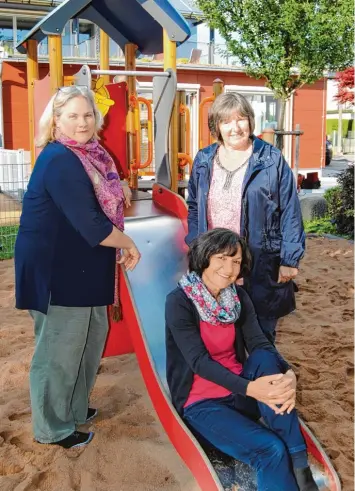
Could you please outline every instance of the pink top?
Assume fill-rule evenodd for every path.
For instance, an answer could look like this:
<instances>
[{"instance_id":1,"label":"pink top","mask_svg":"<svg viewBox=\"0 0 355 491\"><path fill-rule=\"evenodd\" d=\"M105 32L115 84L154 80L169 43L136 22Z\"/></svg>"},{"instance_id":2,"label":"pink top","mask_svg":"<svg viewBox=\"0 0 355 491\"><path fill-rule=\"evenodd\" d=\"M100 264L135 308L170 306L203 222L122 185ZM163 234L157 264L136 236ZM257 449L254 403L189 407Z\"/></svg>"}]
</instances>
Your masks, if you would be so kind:
<instances>
[{"instance_id":1,"label":"pink top","mask_svg":"<svg viewBox=\"0 0 355 491\"><path fill-rule=\"evenodd\" d=\"M217 155L213 163L212 176L209 193L207 211L208 229L212 229L220 227L229 229L239 234L240 232L240 227L242 204L242 186L247 166L245 165L233 171L229 171L222 167Z\"/></svg>"},{"instance_id":2,"label":"pink top","mask_svg":"<svg viewBox=\"0 0 355 491\"><path fill-rule=\"evenodd\" d=\"M242 365L237 361L234 344L235 340L235 327L234 323L218 326L212 325L204 321L200 321L200 334L210 356L214 361L218 362L226 368L238 375L242 372ZM222 387L195 374L189 396L184 407L204 399L224 397L230 395L230 391Z\"/></svg>"}]
</instances>

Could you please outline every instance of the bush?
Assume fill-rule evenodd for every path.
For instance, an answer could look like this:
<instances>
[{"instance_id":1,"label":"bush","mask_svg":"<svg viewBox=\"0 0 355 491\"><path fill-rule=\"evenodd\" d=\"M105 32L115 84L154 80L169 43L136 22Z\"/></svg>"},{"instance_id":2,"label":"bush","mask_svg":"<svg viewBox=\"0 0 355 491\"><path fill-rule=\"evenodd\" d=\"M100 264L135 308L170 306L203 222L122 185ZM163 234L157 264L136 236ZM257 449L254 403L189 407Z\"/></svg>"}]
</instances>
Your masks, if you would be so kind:
<instances>
[{"instance_id":1,"label":"bush","mask_svg":"<svg viewBox=\"0 0 355 491\"><path fill-rule=\"evenodd\" d=\"M336 228L334 224L332 222L330 218L317 218L319 219L314 219L309 221L305 220L304 223L304 228L306 233L314 233L320 235L327 234L336 235Z\"/></svg>"},{"instance_id":2,"label":"bush","mask_svg":"<svg viewBox=\"0 0 355 491\"><path fill-rule=\"evenodd\" d=\"M337 211L341 205L341 188L340 186L336 186L334 187L329 189L325 191L324 196L327 202L328 206L328 214L330 217L334 217L336 215Z\"/></svg>"},{"instance_id":3,"label":"bush","mask_svg":"<svg viewBox=\"0 0 355 491\"><path fill-rule=\"evenodd\" d=\"M352 165L347 168L339 177L338 180L339 185L326 191L324 196L328 204L328 212L332 222L335 226L337 234L349 237L353 239L354 237L354 166Z\"/></svg>"}]
</instances>

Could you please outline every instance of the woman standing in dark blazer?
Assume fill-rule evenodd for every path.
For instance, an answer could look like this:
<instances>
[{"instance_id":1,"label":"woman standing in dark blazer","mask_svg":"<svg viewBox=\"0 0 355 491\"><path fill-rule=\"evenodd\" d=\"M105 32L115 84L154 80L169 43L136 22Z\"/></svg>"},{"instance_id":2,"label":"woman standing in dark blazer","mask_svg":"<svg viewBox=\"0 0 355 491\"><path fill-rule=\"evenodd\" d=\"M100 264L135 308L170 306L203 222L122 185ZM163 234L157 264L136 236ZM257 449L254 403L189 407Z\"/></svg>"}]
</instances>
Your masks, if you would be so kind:
<instances>
[{"instance_id":1,"label":"woman standing in dark blazer","mask_svg":"<svg viewBox=\"0 0 355 491\"><path fill-rule=\"evenodd\" d=\"M102 118L95 104L92 92L84 87L71 86L59 89L49 102L41 118L38 145L43 148L35 164L23 202L23 209L15 248L16 308L29 310L34 321L35 335L35 348L30 371L30 387L32 418L35 439L40 443L55 444L67 449L88 444L94 433L78 431L77 426L92 420L97 414L97 409L89 406L89 400L101 358L108 330L107 306L112 304L118 309L117 286L117 263L122 263L129 269L133 269L140 259L140 255L132 239L124 234L124 205L129 205L130 191L126 184L121 182L112 158L99 143L97 133L101 126Z\"/></svg>"}]
</instances>

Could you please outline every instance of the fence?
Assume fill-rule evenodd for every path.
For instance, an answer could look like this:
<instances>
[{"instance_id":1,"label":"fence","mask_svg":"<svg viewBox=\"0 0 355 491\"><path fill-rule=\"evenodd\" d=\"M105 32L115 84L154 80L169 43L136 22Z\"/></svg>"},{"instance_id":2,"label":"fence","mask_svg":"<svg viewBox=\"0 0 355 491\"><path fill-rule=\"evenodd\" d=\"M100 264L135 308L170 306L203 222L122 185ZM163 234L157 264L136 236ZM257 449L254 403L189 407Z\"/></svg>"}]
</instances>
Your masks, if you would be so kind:
<instances>
[{"instance_id":1,"label":"fence","mask_svg":"<svg viewBox=\"0 0 355 491\"><path fill-rule=\"evenodd\" d=\"M343 153L346 154L354 154L355 152L355 139L353 138L343 138Z\"/></svg>"},{"instance_id":2,"label":"fence","mask_svg":"<svg viewBox=\"0 0 355 491\"><path fill-rule=\"evenodd\" d=\"M27 187L31 171L30 158L30 153L23 150L10 150L0 149L0 259L6 259L12 257L22 208L22 200Z\"/></svg>"}]
</instances>

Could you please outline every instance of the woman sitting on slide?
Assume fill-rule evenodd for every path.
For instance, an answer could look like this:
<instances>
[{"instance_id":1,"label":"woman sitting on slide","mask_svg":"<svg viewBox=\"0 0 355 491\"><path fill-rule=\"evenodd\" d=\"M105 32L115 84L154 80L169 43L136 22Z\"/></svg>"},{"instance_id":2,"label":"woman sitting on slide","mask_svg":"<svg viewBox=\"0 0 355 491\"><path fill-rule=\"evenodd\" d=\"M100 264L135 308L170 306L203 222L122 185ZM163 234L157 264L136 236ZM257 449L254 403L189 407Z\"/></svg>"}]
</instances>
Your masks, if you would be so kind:
<instances>
[{"instance_id":1,"label":"woman sitting on slide","mask_svg":"<svg viewBox=\"0 0 355 491\"><path fill-rule=\"evenodd\" d=\"M307 458L306 444L301 433L295 406L296 394L296 378L292 369L262 332L252 303L246 291L235 285L236 279L241 276L249 269L250 255L244 240L230 230L218 228L201 235L192 242L188 255L190 272L182 277L177 288L168 295L166 302L166 328L167 378L174 406L191 428L216 448L229 455L253 467L256 471L258 491L317 491L318 487L313 479ZM262 416L266 426L258 422Z\"/></svg>"}]
</instances>

